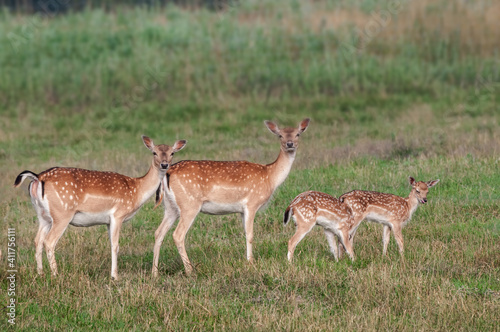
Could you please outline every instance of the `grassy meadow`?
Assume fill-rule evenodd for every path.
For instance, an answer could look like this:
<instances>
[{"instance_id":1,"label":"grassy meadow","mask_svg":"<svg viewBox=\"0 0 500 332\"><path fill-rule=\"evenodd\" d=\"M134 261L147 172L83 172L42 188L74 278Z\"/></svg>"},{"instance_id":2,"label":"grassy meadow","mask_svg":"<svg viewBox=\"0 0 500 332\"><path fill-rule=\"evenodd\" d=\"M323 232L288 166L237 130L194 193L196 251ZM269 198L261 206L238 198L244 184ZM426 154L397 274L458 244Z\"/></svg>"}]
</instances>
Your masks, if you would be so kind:
<instances>
[{"instance_id":1,"label":"grassy meadow","mask_svg":"<svg viewBox=\"0 0 500 332\"><path fill-rule=\"evenodd\" d=\"M0 246L3 256L0 262L0 330L85 330L306 330L497 330L500 325L500 27L500 6L495 1L400 1L395 8L382 1L266 1L237 2L220 11L177 7L96 9L73 13L30 16L0 11ZM122 228L118 261L120 281L110 280L111 254L106 227L68 228L55 249L60 275L52 278L44 253L45 276L36 275L34 238L39 227L26 188L12 189L15 177L26 168L37 173L55 165L114 171L136 177L146 174L152 158L140 139L143 133L158 142L171 145L178 139L187 139L187 146L173 157L177 161L188 159L247 160L264 164L276 160L280 141L265 128L263 120L273 120L282 126L295 126L306 116L313 120L301 140L294 166L285 183L276 191L266 210L256 216L254 230L254 265L246 262L244 232L238 215L216 216L199 215L187 235L187 251L197 274L187 277L170 232L165 237L160 258L160 278L151 279L154 233L163 216L163 208L153 209L153 198ZM283 228L282 212L297 194L311 189L337 196L354 189L376 190L406 196L409 192L408 175L420 180L441 179L403 232L406 250L403 260L392 237L386 258L382 256L382 226L364 223L358 230L354 246L356 262L344 257L337 264L331 255L323 232L318 226L298 245L292 265L286 261L287 243L295 231L293 223ZM16 258L16 325L7 322L9 277L7 254L8 228L15 228Z\"/></svg>"}]
</instances>

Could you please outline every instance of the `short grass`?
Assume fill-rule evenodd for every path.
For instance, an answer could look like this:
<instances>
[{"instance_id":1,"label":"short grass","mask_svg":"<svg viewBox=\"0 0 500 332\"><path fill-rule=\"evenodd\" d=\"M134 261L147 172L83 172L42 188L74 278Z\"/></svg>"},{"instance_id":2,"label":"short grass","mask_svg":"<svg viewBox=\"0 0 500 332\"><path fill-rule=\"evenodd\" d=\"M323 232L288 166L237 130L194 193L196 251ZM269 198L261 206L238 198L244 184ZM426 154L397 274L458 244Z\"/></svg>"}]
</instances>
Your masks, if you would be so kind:
<instances>
[{"instance_id":1,"label":"short grass","mask_svg":"<svg viewBox=\"0 0 500 332\"><path fill-rule=\"evenodd\" d=\"M32 17L2 13L0 44L11 45L10 31L23 38L18 46L0 48L0 172L0 215L2 219L0 288L7 290L7 227L15 228L17 250L17 328L25 330L83 329L122 330L350 330L497 330L500 323L500 117L498 111L498 30L489 16L500 9L492 2L405 2L397 17L354 56L346 58L341 47L351 36L385 6L373 1L356 1L349 5L318 1L314 3L259 1L233 6L222 12L191 11L170 7L155 10L118 8L109 13L98 10L62 15L37 23ZM272 119L281 125L294 126L305 117L313 118L309 129L303 134L293 169L268 206L255 220L254 264L246 263L244 232L238 216L198 216L187 237L187 250L197 274L188 278L169 232L162 247L159 279L151 279L153 237L164 213L149 201L121 231L119 262L120 281L110 281L110 247L105 227L68 228L55 250L61 276L52 278L44 257L46 276L37 276L33 240L37 231L36 217L25 189L11 189L15 176L26 168L38 172L55 165L117 171L135 177L145 173L151 160L139 137L147 133L158 143L172 144L178 138L188 139L187 147L175 155L175 160L190 159L248 160L268 164L278 155L278 140L264 127L263 120ZM355 241L356 261L333 261L321 228L313 230L298 246L293 264L286 262L287 242L294 232L293 224L282 227L282 213L291 200L305 190L318 190L337 196L356 188L408 195L410 175L423 180L442 179L403 231L406 252L402 260L392 239L387 257L382 257L381 225L362 224ZM3 311L10 296L1 291L0 300ZM0 329L8 329L7 316L2 315ZM476 22L468 27L455 22Z\"/></svg>"},{"instance_id":2,"label":"short grass","mask_svg":"<svg viewBox=\"0 0 500 332\"><path fill-rule=\"evenodd\" d=\"M241 330L298 329L311 330L334 329L429 329L446 330L451 327L495 330L499 322L498 314L500 290L499 251L500 226L498 198L494 191L500 183L497 160L489 158L480 161L466 158L458 163L454 159L412 161L396 162L368 161L346 166L338 165L310 170L295 170L277 194L267 210L257 215L255 227L255 264L249 265L244 258L245 244L240 220L234 216L219 217L200 215L188 235L188 253L196 268L196 276L186 277L177 251L170 236L166 238L161 252L160 278L151 279L153 234L163 215L149 204L123 229L119 259L120 281L114 282L109 279L110 250L105 226L86 229L69 228L59 243L57 253L61 276L57 278L36 276L32 241L36 231L32 208L26 198L14 201L3 209L6 219L17 231L18 257L18 326L51 330L55 326L68 328L137 329L214 329ZM407 195L406 175L411 172L424 179L435 178L439 170L448 168L449 172L440 173L441 183L430 192L428 205L420 207L404 234L406 249L404 261L400 258L395 242L391 241L387 258L381 255L382 228L378 225L364 225L359 229L355 247L357 259L353 264L346 257L337 263L330 256L322 230L316 228L299 245L292 265L286 262L286 244L294 231L293 226L282 227L282 212L293 196L308 189L317 189L336 195L354 188L376 189ZM470 172L479 167L483 172Z\"/></svg>"}]
</instances>

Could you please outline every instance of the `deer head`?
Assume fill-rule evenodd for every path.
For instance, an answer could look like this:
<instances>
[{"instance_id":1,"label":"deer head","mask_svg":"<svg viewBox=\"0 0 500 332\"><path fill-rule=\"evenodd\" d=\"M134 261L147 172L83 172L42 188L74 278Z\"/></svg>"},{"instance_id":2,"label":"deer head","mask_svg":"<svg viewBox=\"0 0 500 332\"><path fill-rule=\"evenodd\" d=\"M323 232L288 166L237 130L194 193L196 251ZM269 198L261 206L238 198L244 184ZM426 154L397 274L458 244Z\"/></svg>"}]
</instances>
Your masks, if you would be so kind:
<instances>
[{"instance_id":1,"label":"deer head","mask_svg":"<svg viewBox=\"0 0 500 332\"><path fill-rule=\"evenodd\" d=\"M185 140L178 140L172 147L163 144L155 146L153 140L148 137L143 135L142 138L145 145L153 154L153 164L156 169L160 171L166 171L171 163L174 153L181 150L186 145L187 141Z\"/></svg>"},{"instance_id":2,"label":"deer head","mask_svg":"<svg viewBox=\"0 0 500 332\"><path fill-rule=\"evenodd\" d=\"M310 120L308 117L299 124L298 128L291 128L279 129L277 125L274 122L265 120L265 125L271 132L279 137L281 142L281 149L283 152L287 152L291 153L295 152L298 146L299 138L302 133L306 130L309 124Z\"/></svg>"},{"instance_id":3,"label":"deer head","mask_svg":"<svg viewBox=\"0 0 500 332\"><path fill-rule=\"evenodd\" d=\"M414 191L416 197L419 203L424 204L427 202L427 196L429 189L430 188L436 185L439 181L439 179L426 182L420 181L417 182L414 178L410 176L409 178L409 182L412 187L412 191Z\"/></svg>"}]
</instances>

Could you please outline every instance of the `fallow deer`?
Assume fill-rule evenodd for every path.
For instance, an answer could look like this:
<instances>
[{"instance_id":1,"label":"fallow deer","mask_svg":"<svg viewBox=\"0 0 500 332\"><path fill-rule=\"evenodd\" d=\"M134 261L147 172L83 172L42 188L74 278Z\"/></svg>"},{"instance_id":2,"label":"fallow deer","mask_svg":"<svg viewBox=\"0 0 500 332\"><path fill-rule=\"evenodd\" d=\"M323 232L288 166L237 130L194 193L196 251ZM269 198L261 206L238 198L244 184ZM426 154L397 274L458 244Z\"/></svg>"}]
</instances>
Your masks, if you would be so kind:
<instances>
[{"instance_id":1,"label":"fallow deer","mask_svg":"<svg viewBox=\"0 0 500 332\"><path fill-rule=\"evenodd\" d=\"M69 224L79 227L87 227L97 225L107 225L111 246L111 255L112 259L111 276L114 280L118 279L117 263L117 256L119 249L119 235L122 223L132 218L139 209L155 192L163 179L172 160L174 153L182 149L186 145L186 140L179 140L171 147L167 145L155 145L150 138L143 136L143 141L146 146L153 154L153 160L148 172L145 176L138 178L133 178L113 172L105 172L74 168L53 167L38 174L28 171L24 171L17 176L14 186L18 187L26 178L30 178L29 193L38 217L39 227L35 240L37 269L39 274L43 274L42 253L44 245L53 276L57 275L57 266L54 254L55 246Z\"/></svg>"},{"instance_id":2,"label":"fallow deer","mask_svg":"<svg viewBox=\"0 0 500 332\"><path fill-rule=\"evenodd\" d=\"M403 255L404 247L403 243L402 228L408 223L419 204L425 204L427 201L427 196L429 189L438 183L439 179L426 182L416 181L413 177L409 177L409 182L412 187L409 197L405 198L391 194L369 191L356 190L346 193L339 197L340 201L348 205L351 209L354 216L354 224L350 233L350 238L352 243L356 231L362 221L366 220L384 225L383 232L383 254L386 255L390 236L391 229L399 247L400 254Z\"/></svg>"},{"instance_id":3,"label":"fallow deer","mask_svg":"<svg viewBox=\"0 0 500 332\"><path fill-rule=\"evenodd\" d=\"M252 250L254 217L257 211L263 207L270 199L273 193L287 178L295 158L300 135L305 131L309 124L310 119L304 119L297 128L286 128L280 130L276 124L270 121L264 121L267 128L281 139L281 149L279 155L275 162L265 165L253 163L246 161L212 161L208 160L194 161L185 160L171 166L162 184L164 196L165 215L161 224L155 233L155 241L152 273L155 277L158 273L159 253L164 237L175 221L179 218L179 222L173 234L174 241L177 247L185 268L185 272L189 275L193 269L186 252L185 245L185 237L195 218L201 212L206 214L219 215L237 213L241 215L246 236L246 256L249 261L253 260Z\"/></svg>"},{"instance_id":4,"label":"fallow deer","mask_svg":"<svg viewBox=\"0 0 500 332\"><path fill-rule=\"evenodd\" d=\"M351 210L347 205L342 203L336 198L325 193L314 191L308 191L298 195L285 210L283 221L285 226L292 217L296 224L296 232L289 241L287 258L291 262L296 246L312 229L316 225L322 226L328 242L331 252L334 256L335 260L338 261L338 251L335 236L336 236L347 252L352 260L354 260L354 255L349 236L349 232L354 223L353 216Z\"/></svg>"}]
</instances>

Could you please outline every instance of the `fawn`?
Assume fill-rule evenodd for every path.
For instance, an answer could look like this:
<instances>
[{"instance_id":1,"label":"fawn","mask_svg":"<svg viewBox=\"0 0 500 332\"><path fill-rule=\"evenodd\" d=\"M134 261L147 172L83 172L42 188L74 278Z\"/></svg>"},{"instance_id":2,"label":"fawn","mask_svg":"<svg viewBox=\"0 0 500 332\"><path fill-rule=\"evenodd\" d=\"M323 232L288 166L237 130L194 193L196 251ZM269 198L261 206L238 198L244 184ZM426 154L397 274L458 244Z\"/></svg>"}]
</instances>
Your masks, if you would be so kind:
<instances>
[{"instance_id":1,"label":"fawn","mask_svg":"<svg viewBox=\"0 0 500 332\"><path fill-rule=\"evenodd\" d=\"M350 209L347 205L342 203L336 198L325 193L314 191L308 191L298 195L285 210L283 221L285 226L289 221L292 216L296 224L296 232L289 241L287 258L291 262L296 245L312 230L315 225L322 226L331 251L336 261L338 261L338 253L337 246L335 242L335 235L342 244L352 260L354 260L354 255L351 243L349 240L349 232L354 223L353 215Z\"/></svg>"},{"instance_id":2,"label":"fawn","mask_svg":"<svg viewBox=\"0 0 500 332\"><path fill-rule=\"evenodd\" d=\"M354 218L354 224L350 232L350 239L352 243L356 231L360 224L365 219L371 222L381 223L384 227L383 232L383 254L386 255L388 245L390 237L390 231L392 230L399 248L400 253L402 256L404 249L402 233L402 228L408 223L419 204L425 204L427 201L427 196L429 189L438 183L439 179L426 182L416 181L413 177L409 177L409 183L413 187L407 199L391 194L369 191L356 190L346 193L339 197L340 201L348 205L352 211Z\"/></svg>"}]
</instances>

